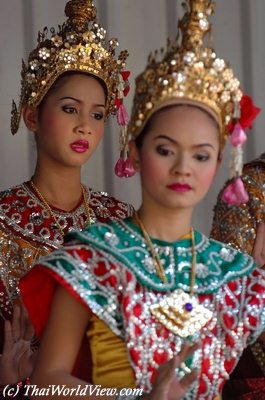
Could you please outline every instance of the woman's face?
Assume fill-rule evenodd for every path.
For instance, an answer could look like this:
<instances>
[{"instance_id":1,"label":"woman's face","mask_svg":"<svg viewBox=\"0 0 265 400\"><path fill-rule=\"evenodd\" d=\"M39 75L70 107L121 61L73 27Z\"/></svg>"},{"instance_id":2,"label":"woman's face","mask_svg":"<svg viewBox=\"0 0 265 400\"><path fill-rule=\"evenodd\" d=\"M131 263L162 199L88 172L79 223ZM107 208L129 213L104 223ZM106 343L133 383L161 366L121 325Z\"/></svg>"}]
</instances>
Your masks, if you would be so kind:
<instances>
[{"instance_id":1,"label":"woman's face","mask_svg":"<svg viewBox=\"0 0 265 400\"><path fill-rule=\"evenodd\" d=\"M216 121L204 111L194 106L172 106L159 111L153 115L148 131L139 150L133 141L131 148L131 156L134 161L136 168L140 171L142 184L143 200L147 206L152 203L168 208L179 209L192 209L207 193L217 170L219 149L219 134Z\"/></svg>"},{"instance_id":2,"label":"woman's face","mask_svg":"<svg viewBox=\"0 0 265 400\"><path fill-rule=\"evenodd\" d=\"M36 110L36 126L29 128L35 132L38 152L38 158L45 162L49 161L59 165L63 165L69 167L80 167L89 159L96 149L103 136L106 113L105 105L106 101L104 90L102 86L96 79L89 75L83 74L73 74L62 77L47 94L39 110Z\"/></svg>"}]
</instances>

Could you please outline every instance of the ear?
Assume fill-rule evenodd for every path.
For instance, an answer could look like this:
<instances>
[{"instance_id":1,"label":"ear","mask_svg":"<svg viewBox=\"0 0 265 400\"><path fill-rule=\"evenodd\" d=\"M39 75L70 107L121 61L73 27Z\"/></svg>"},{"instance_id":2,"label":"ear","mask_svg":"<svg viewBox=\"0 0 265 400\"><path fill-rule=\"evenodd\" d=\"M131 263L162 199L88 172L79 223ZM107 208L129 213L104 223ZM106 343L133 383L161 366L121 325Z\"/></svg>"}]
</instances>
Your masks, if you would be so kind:
<instances>
[{"instance_id":1,"label":"ear","mask_svg":"<svg viewBox=\"0 0 265 400\"><path fill-rule=\"evenodd\" d=\"M37 109L27 105L23 108L23 119L26 126L30 131L35 132L37 131L38 123L38 111Z\"/></svg>"},{"instance_id":2,"label":"ear","mask_svg":"<svg viewBox=\"0 0 265 400\"><path fill-rule=\"evenodd\" d=\"M134 140L131 140L128 144L129 157L132 163L135 170L135 171L139 172L140 170L140 151L137 147Z\"/></svg>"}]
</instances>

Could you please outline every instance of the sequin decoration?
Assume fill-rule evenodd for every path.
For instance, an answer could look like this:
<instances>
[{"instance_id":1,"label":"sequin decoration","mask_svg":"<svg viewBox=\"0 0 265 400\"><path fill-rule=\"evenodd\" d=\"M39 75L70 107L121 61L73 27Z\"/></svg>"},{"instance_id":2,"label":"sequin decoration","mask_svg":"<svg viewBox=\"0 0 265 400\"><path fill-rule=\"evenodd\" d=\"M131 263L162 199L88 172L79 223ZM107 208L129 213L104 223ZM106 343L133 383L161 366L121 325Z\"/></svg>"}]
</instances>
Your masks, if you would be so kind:
<instances>
[{"instance_id":1,"label":"sequin decoration","mask_svg":"<svg viewBox=\"0 0 265 400\"><path fill-rule=\"evenodd\" d=\"M4 192L0 193L0 275L8 290L11 299L13 299L18 295L17 286L20 278L25 275L35 261L40 257L59 247L63 244L63 236L47 211L37 196L30 188L28 184L24 183ZM103 221L106 219L120 219L119 214L120 212L124 218L132 214L132 207L125 203L118 201L104 193L99 192L86 189L87 200L90 205L90 223L94 223L99 220ZM84 205L80 204L73 212L66 212L56 209L52 209L65 232L82 230L87 224L87 215ZM102 208L108 212L100 213L96 213L97 208ZM107 203L110 209L105 208Z\"/></svg>"},{"instance_id":2,"label":"sequin decoration","mask_svg":"<svg viewBox=\"0 0 265 400\"><path fill-rule=\"evenodd\" d=\"M182 337L186 337L191 336L202 329L212 317L212 312L203 306L199 304L198 300L196 296L192 296L180 290L176 290L158 303L151 306L151 312L161 324L174 333Z\"/></svg>"}]
</instances>

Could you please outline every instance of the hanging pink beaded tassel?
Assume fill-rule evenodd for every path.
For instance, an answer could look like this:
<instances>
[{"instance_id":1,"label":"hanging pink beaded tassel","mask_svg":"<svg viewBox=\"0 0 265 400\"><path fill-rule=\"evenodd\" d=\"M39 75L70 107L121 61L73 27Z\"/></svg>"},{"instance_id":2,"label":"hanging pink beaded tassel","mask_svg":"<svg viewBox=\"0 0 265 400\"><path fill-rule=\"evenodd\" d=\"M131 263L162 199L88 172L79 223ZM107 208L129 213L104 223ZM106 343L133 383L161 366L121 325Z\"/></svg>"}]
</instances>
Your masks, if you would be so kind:
<instances>
[{"instance_id":1,"label":"hanging pink beaded tassel","mask_svg":"<svg viewBox=\"0 0 265 400\"><path fill-rule=\"evenodd\" d=\"M121 177L119 178L125 177L127 178L133 176L135 173L135 171L131 161L128 156L127 143L127 128L129 121L128 113L124 105L119 98L116 101L116 105L118 109L117 112L117 119L118 123L121 127L120 138L120 157L117 162L114 169L116 176ZM125 76L122 76L121 83L121 92L124 94L123 80L125 79ZM129 75L126 75L127 80ZM125 96L128 92L127 90Z\"/></svg>"},{"instance_id":2,"label":"hanging pink beaded tassel","mask_svg":"<svg viewBox=\"0 0 265 400\"><path fill-rule=\"evenodd\" d=\"M120 136L120 140L124 143L120 144L121 148L124 147L120 152L120 157L117 162L114 169L116 176L120 177L120 178L124 177L126 178L131 177L135 174L135 170L129 157L128 156L127 146L126 139L126 132L125 134L123 129Z\"/></svg>"},{"instance_id":3,"label":"hanging pink beaded tassel","mask_svg":"<svg viewBox=\"0 0 265 400\"><path fill-rule=\"evenodd\" d=\"M243 165L243 151L242 147L247 139L245 130L250 127L253 121L261 110L252 103L252 99L248 96L243 96L239 105L235 107L235 111L234 120L229 128L231 133L230 142L233 147L232 150L232 160L230 168L232 181L225 189L222 195L222 200L231 205L237 205L245 203L250 199L245 189L243 182L241 178Z\"/></svg>"}]
</instances>

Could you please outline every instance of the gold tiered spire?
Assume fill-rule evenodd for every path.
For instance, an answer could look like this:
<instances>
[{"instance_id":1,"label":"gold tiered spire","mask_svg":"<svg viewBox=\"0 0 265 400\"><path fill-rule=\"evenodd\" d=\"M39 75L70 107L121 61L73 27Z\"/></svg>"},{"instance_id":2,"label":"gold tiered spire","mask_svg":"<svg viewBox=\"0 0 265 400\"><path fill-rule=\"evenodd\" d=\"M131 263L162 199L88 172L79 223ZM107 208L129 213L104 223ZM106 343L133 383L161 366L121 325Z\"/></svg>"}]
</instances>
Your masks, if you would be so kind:
<instances>
[{"instance_id":1,"label":"gold tiered spire","mask_svg":"<svg viewBox=\"0 0 265 400\"><path fill-rule=\"evenodd\" d=\"M186 13L181 21L179 21L179 27L182 33L182 46L186 49L193 50L199 47L203 46L204 38L207 33L211 32L211 25L207 17L213 14L214 9L214 5L213 1L209 0L198 0L200 1L193 0L184 2L182 6L186 8Z\"/></svg>"}]
</instances>

